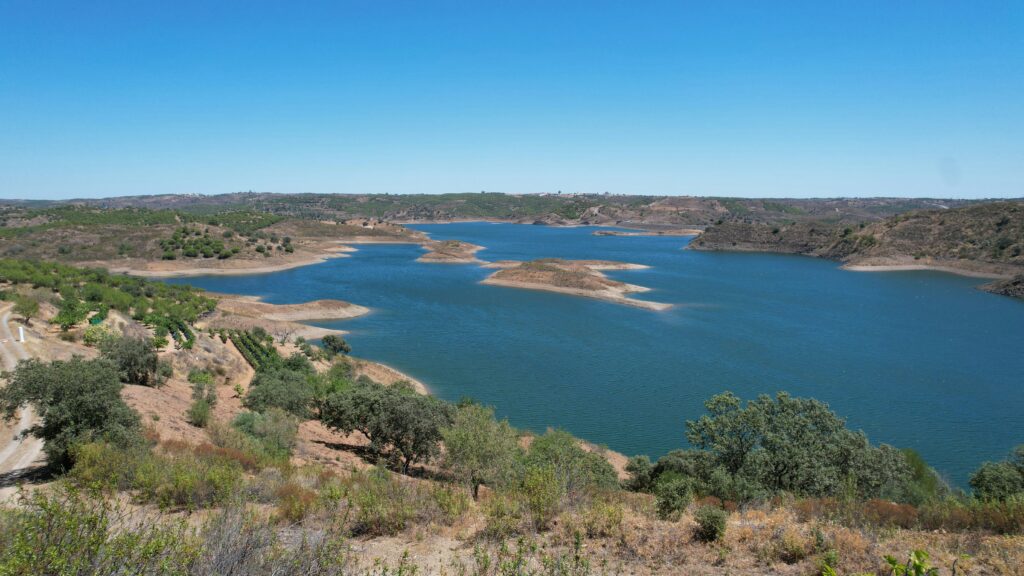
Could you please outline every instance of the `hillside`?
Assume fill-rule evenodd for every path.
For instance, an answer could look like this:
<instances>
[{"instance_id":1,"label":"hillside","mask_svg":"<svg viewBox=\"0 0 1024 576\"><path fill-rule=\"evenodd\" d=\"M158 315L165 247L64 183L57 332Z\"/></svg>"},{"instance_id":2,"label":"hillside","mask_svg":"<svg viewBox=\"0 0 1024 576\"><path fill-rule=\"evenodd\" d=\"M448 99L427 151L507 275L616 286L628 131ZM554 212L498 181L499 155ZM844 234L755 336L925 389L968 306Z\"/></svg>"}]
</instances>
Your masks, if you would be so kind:
<instances>
[{"instance_id":1,"label":"hillside","mask_svg":"<svg viewBox=\"0 0 1024 576\"><path fill-rule=\"evenodd\" d=\"M956 271L961 273L1007 277L1024 272L1024 201L982 203L945 210L916 211L889 217L882 221L851 226L816 222L805 222L777 226L755 223L725 222L708 228L688 246L695 250L726 250L789 253L828 258L844 262L850 267L902 267L906 268L927 267Z\"/></svg>"},{"instance_id":2,"label":"hillside","mask_svg":"<svg viewBox=\"0 0 1024 576\"><path fill-rule=\"evenodd\" d=\"M339 220L354 218L370 218L398 222L419 222L471 220L496 220L532 224L615 224L654 227L704 227L720 221L783 223L811 220L834 222L871 222L905 211L966 205L967 201L953 200L889 198L761 199L678 196L644 196L597 194L510 194L490 192L427 195L357 194L282 194L249 192L208 196L192 195L169 195L141 196L62 202L53 205L76 204L107 208L135 208L204 212L215 210L253 210L293 218Z\"/></svg>"}]
</instances>

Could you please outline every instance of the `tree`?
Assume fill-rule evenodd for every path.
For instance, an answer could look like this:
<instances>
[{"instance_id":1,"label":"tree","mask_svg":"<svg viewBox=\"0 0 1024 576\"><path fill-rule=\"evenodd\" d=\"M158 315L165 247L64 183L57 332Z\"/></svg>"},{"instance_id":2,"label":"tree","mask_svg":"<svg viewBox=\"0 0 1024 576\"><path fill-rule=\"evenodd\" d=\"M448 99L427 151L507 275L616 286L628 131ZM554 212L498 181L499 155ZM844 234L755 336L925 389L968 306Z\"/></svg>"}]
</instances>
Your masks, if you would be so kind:
<instances>
[{"instance_id":1,"label":"tree","mask_svg":"<svg viewBox=\"0 0 1024 576\"><path fill-rule=\"evenodd\" d=\"M333 356L339 353L348 354L351 352L351 348L347 342L340 336L330 334L322 337L322 343L325 350L332 356Z\"/></svg>"},{"instance_id":2,"label":"tree","mask_svg":"<svg viewBox=\"0 0 1024 576\"><path fill-rule=\"evenodd\" d=\"M517 456L520 452L516 430L510 426L507 420L496 421L493 408L472 404L459 406L451 426L440 429L445 448L445 467L455 475L470 485L473 497L477 500L479 485L484 484L495 484L510 477Z\"/></svg>"},{"instance_id":3,"label":"tree","mask_svg":"<svg viewBox=\"0 0 1024 576\"><path fill-rule=\"evenodd\" d=\"M687 421L687 439L697 450L668 454L664 467L660 460L651 474L655 477L672 469L695 480L698 490L729 498L747 498L762 494L789 492L804 496L825 496L835 494L841 487L850 486L862 497L907 498L914 478L906 457L896 449L886 446L872 447L864 434L846 429L844 420L832 412L826 404L812 399L795 398L781 392L773 398L765 395L744 404L734 395L728 392L712 398L705 404L709 413L694 421Z\"/></svg>"},{"instance_id":4,"label":"tree","mask_svg":"<svg viewBox=\"0 0 1024 576\"><path fill-rule=\"evenodd\" d=\"M252 382L248 393L243 403L248 409L258 412L264 412L273 406L292 414L301 419L311 418L315 395L314 381L316 375L302 370L293 370L280 366L257 373Z\"/></svg>"},{"instance_id":5,"label":"tree","mask_svg":"<svg viewBox=\"0 0 1024 576\"><path fill-rule=\"evenodd\" d=\"M101 356L111 361L118 367L123 383L154 387L161 383L157 377L159 365L158 357L152 344L148 339L136 338L123 336L103 339L99 343Z\"/></svg>"},{"instance_id":6,"label":"tree","mask_svg":"<svg viewBox=\"0 0 1024 576\"><path fill-rule=\"evenodd\" d=\"M370 450L379 455L387 455L401 459L403 472L408 473L412 464L421 461L428 461L437 454L441 437L441 429L451 425L453 407L433 397L420 395L404 387L398 388L360 380L351 389L330 395L325 401L321 413L321 421L328 427L348 433L360 430L370 441Z\"/></svg>"},{"instance_id":7,"label":"tree","mask_svg":"<svg viewBox=\"0 0 1024 576\"><path fill-rule=\"evenodd\" d=\"M20 406L30 404L42 421L28 429L28 433L44 440L44 450L50 465L59 469L67 469L73 465L75 449L80 443L102 440L125 448L139 440L137 415L123 401L120 396L122 385L118 368L110 361L103 359L87 361L77 356L68 361L56 361L47 364L35 359L20 362L7 386L0 390L0 409L5 419L11 420Z\"/></svg>"},{"instance_id":8,"label":"tree","mask_svg":"<svg viewBox=\"0 0 1024 576\"><path fill-rule=\"evenodd\" d=\"M985 500L995 500L1002 501L1019 494L1024 494L1024 445L1016 447L1010 454L1008 459L997 462L985 462L972 475L969 482L976 496Z\"/></svg>"},{"instance_id":9,"label":"tree","mask_svg":"<svg viewBox=\"0 0 1024 576\"><path fill-rule=\"evenodd\" d=\"M31 318L37 315L39 310L39 305L37 301L26 296L18 295L15 299L13 311L17 314L22 317L27 325L31 325Z\"/></svg>"}]
</instances>

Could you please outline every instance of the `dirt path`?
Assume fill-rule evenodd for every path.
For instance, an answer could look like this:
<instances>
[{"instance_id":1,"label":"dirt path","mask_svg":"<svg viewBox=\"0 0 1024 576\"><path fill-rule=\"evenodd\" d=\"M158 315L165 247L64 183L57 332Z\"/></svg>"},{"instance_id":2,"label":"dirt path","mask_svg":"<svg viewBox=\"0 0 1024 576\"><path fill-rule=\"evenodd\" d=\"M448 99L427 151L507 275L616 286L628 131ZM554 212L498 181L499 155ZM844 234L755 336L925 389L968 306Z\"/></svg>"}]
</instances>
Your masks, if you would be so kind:
<instances>
[{"instance_id":1,"label":"dirt path","mask_svg":"<svg viewBox=\"0 0 1024 576\"><path fill-rule=\"evenodd\" d=\"M18 420L13 430L6 431L2 438L6 442L0 449L0 501L5 500L16 492L16 485L20 479L38 469L42 463L42 452L43 442L39 439L23 434L35 421L35 415L30 407L25 407L21 412ZM11 313L9 308L0 313L0 355L5 370L13 370L19 360L28 359L29 355L22 343L17 341L10 328L9 323Z\"/></svg>"}]
</instances>

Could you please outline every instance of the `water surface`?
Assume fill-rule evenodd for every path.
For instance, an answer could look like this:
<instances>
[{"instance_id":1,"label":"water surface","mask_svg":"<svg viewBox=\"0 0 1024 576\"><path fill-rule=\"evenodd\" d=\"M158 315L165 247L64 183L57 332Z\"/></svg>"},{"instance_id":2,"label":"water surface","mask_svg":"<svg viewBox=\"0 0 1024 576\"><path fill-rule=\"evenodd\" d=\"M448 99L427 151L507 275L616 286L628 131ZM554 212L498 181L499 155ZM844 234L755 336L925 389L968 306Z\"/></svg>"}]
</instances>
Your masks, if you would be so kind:
<instances>
[{"instance_id":1,"label":"water surface","mask_svg":"<svg viewBox=\"0 0 1024 576\"><path fill-rule=\"evenodd\" d=\"M556 426L627 454L647 453L654 458L685 444L684 421L700 416L704 399L727 389L747 398L781 390L826 401L873 441L915 448L944 475L963 487L969 474L982 460L1002 458L1011 447L1024 441L1024 303L973 289L980 281L937 272L856 273L840 270L834 262L796 256L683 251L687 238L593 236L593 228L562 228L481 223L413 226L439 239L460 239L487 247L477 255L487 260L551 257L619 260L650 265L650 270L610 272L608 276L654 289L636 297L678 304L667 312L655 312L578 297L477 284L492 271L473 265L415 263L423 249L414 245L362 245L351 257L267 275L176 280L220 292L258 295L275 304L334 297L374 308L367 317L322 325L346 329L355 354L395 366L426 383L434 394L453 401L467 395L494 406L516 426L538 430Z\"/></svg>"}]
</instances>

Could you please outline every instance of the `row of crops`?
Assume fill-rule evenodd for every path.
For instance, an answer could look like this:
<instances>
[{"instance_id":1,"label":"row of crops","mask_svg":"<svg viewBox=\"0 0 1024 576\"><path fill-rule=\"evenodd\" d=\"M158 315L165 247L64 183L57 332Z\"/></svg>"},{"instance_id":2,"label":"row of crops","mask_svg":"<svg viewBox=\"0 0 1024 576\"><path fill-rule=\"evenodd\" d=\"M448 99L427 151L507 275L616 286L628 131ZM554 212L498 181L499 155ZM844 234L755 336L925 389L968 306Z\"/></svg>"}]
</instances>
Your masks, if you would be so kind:
<instances>
[{"instance_id":1,"label":"row of crops","mask_svg":"<svg viewBox=\"0 0 1024 576\"><path fill-rule=\"evenodd\" d=\"M257 371L263 370L279 363L281 359L268 337L251 331L233 330L229 332L229 337L248 363Z\"/></svg>"},{"instance_id":2,"label":"row of crops","mask_svg":"<svg viewBox=\"0 0 1024 576\"><path fill-rule=\"evenodd\" d=\"M178 346L185 349L191 349L195 342L195 334L184 320L168 318L165 324L170 335Z\"/></svg>"}]
</instances>

